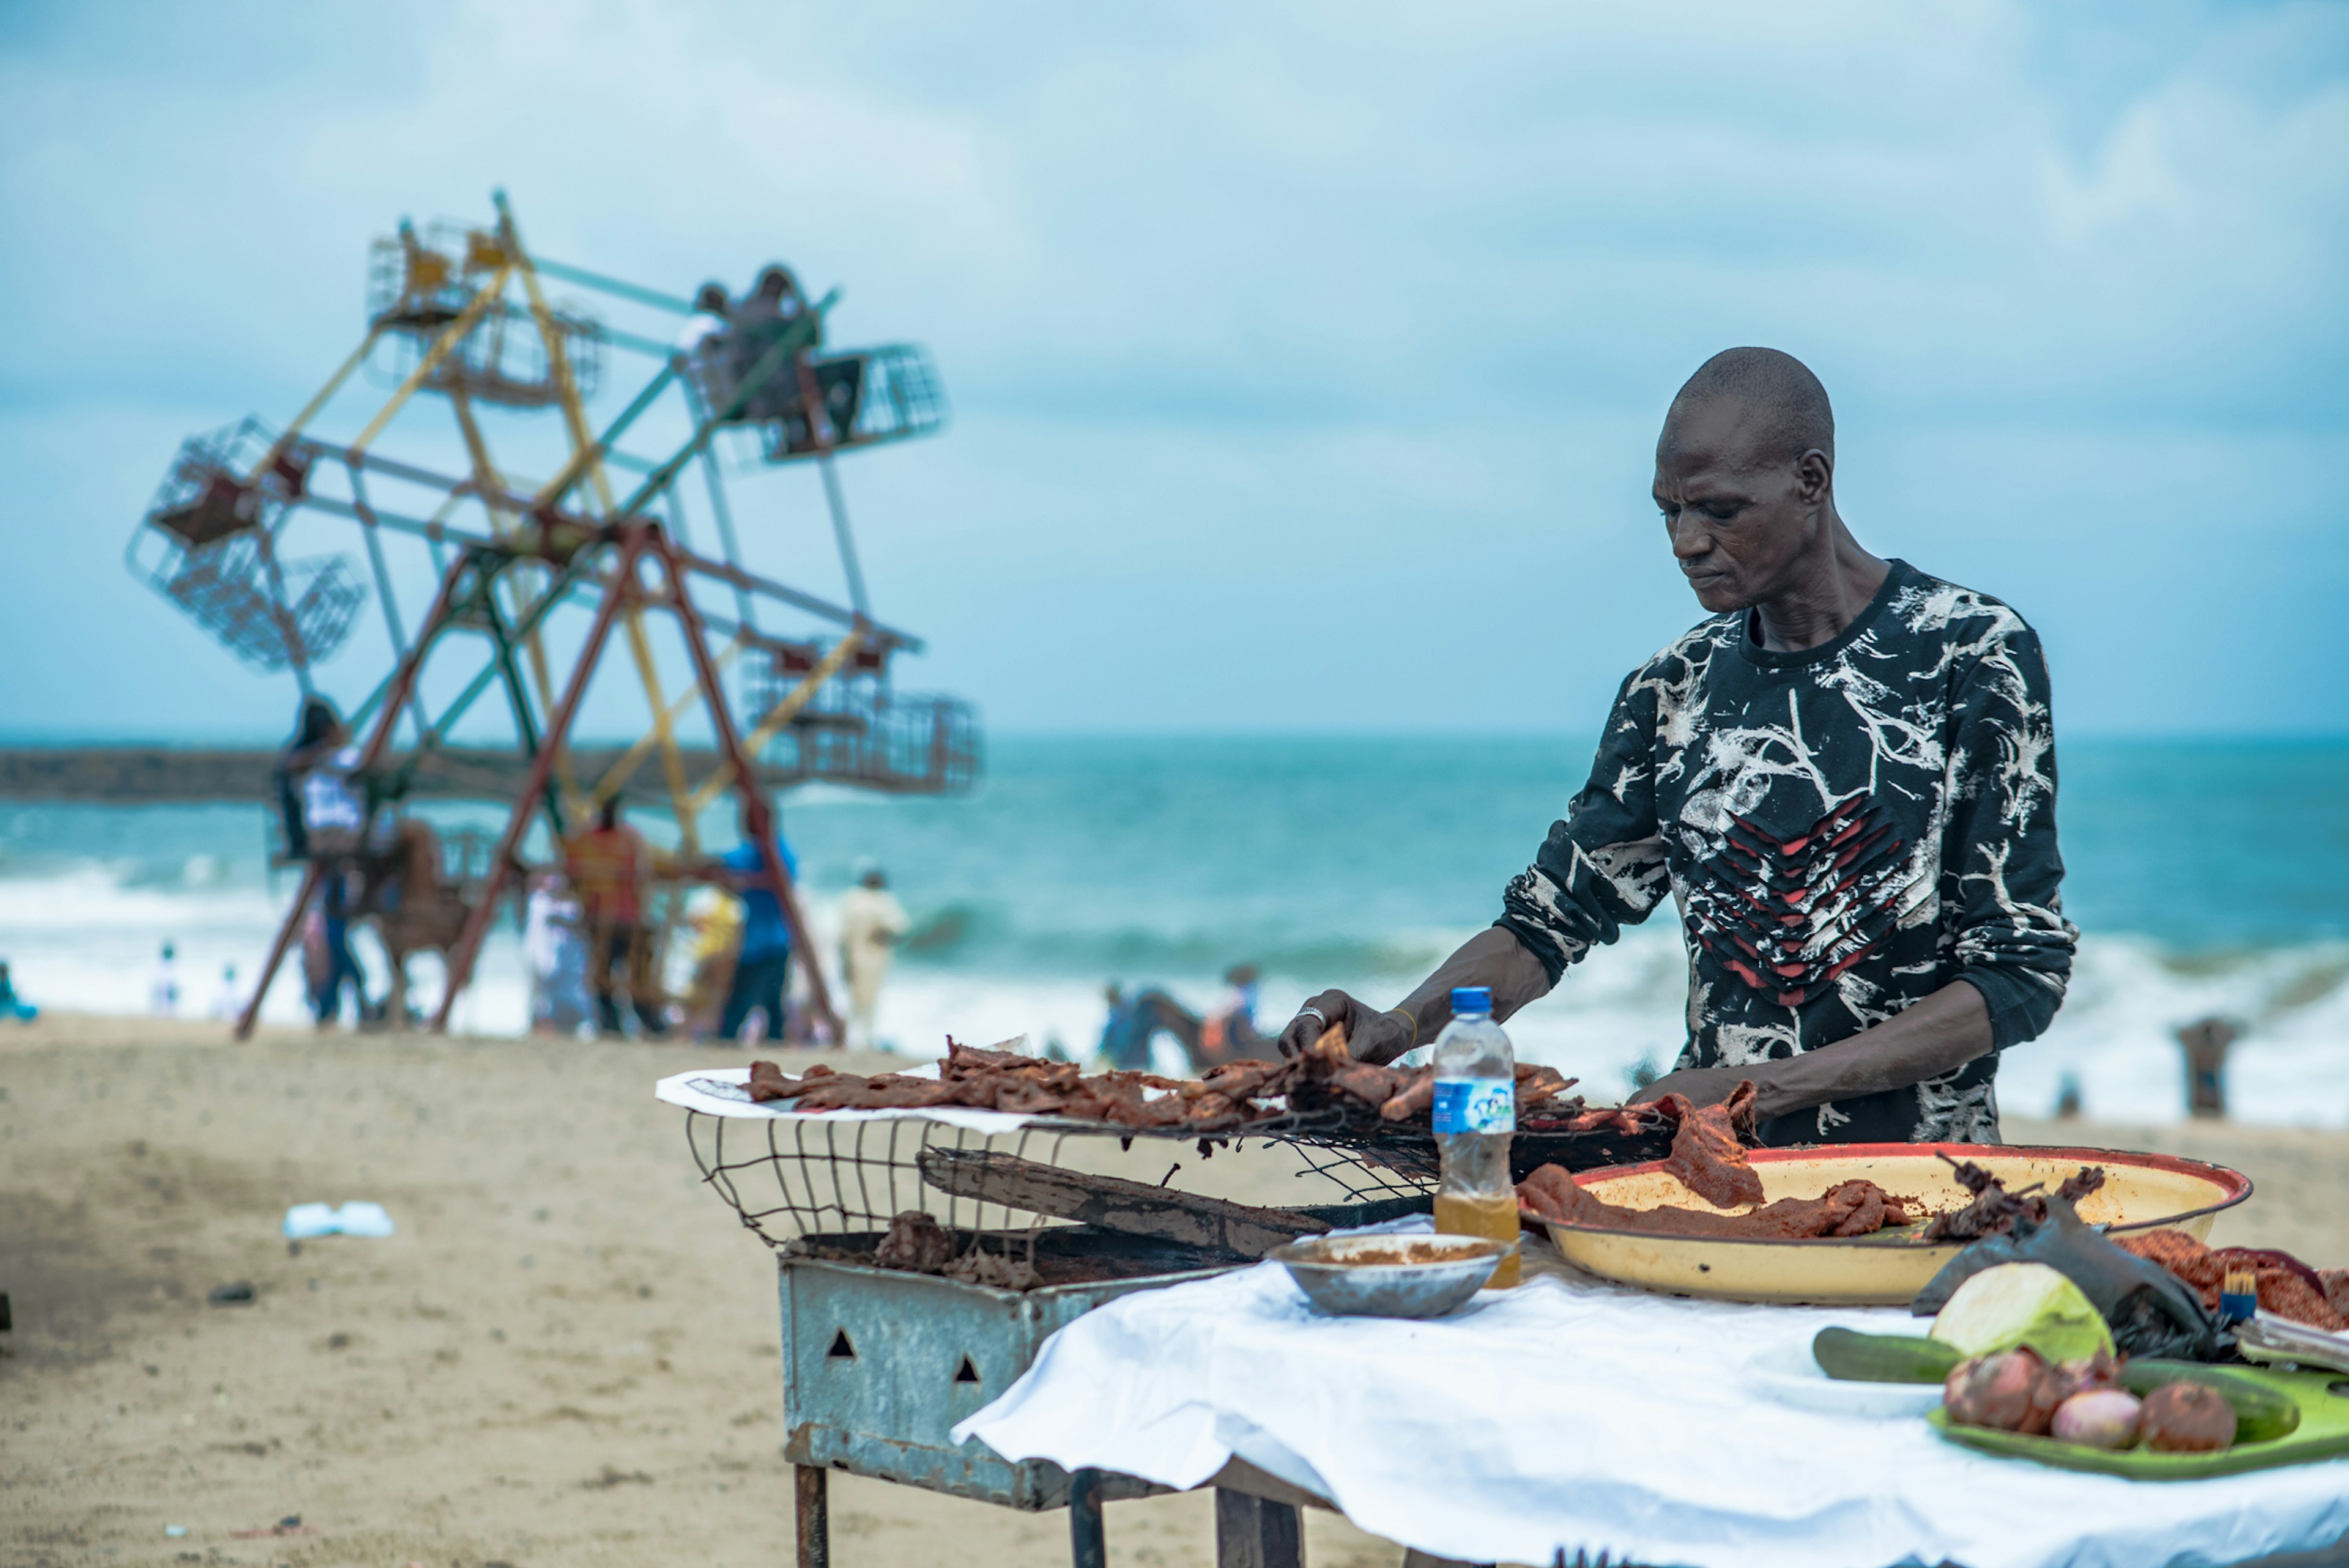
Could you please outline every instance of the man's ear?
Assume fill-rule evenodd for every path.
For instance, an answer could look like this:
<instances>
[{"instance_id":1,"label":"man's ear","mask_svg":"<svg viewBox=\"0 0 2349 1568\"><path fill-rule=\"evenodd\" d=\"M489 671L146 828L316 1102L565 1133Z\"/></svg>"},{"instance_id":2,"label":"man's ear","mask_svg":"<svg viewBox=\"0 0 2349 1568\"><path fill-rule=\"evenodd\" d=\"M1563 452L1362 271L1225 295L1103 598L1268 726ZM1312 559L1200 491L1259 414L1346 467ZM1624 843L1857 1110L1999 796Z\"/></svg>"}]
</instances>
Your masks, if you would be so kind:
<instances>
[{"instance_id":1,"label":"man's ear","mask_svg":"<svg viewBox=\"0 0 2349 1568\"><path fill-rule=\"evenodd\" d=\"M1795 473L1798 499L1807 506L1822 503L1830 493L1832 480L1832 459L1815 447L1806 451L1796 461Z\"/></svg>"}]
</instances>

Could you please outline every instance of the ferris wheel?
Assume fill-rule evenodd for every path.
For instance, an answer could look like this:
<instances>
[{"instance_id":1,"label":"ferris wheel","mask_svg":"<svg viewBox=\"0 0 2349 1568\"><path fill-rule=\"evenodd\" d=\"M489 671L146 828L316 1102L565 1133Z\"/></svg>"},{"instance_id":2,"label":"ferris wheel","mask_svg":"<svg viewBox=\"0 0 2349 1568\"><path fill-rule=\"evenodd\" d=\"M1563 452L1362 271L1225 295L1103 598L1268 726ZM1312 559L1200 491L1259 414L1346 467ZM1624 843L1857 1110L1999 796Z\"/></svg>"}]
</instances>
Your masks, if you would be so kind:
<instances>
[{"instance_id":1,"label":"ferris wheel","mask_svg":"<svg viewBox=\"0 0 2349 1568\"><path fill-rule=\"evenodd\" d=\"M369 805L395 815L421 768L502 748L515 779L501 839L479 864L460 869L464 922L441 940L449 975L432 1026L444 1029L500 901L524 867L537 821L557 843L657 759L680 864L699 856L698 819L721 795L735 793L791 928L817 1019L838 1030L760 783L821 780L902 793L967 789L979 765L977 719L961 699L895 689L894 665L923 643L873 614L837 465L843 455L939 431L947 413L935 366L917 346L829 350L824 331L839 291L811 300L787 268L771 265L738 294L712 283L690 299L533 255L501 191L490 223L402 224L370 248L365 333L323 386L281 428L254 417L183 443L126 551L129 568L241 659L316 695L329 662L358 660L369 605L381 623L370 684L347 714ZM831 593L753 570L744 532L788 533L770 506L738 504L743 480L810 467L819 475L830 539L793 558L840 583ZM586 775L574 733L616 634L626 648L642 734ZM314 858L238 1029L247 1030L325 871ZM549 296L550 283L593 292L605 314ZM665 660L651 631L657 617L672 626ZM431 591L411 625L409 608L421 583Z\"/></svg>"}]
</instances>

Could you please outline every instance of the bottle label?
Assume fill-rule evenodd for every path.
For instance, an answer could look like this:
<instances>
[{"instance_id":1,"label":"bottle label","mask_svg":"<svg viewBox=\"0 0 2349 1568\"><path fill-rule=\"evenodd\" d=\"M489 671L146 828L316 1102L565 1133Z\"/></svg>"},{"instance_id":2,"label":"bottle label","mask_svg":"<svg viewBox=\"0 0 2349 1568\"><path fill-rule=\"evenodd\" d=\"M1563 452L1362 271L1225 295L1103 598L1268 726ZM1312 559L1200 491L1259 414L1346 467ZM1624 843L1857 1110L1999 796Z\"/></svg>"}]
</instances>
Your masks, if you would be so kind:
<instances>
[{"instance_id":1,"label":"bottle label","mask_svg":"<svg viewBox=\"0 0 2349 1568\"><path fill-rule=\"evenodd\" d=\"M1510 1133L1515 1128L1514 1080L1507 1078L1438 1078L1433 1087L1433 1121L1437 1135Z\"/></svg>"}]
</instances>

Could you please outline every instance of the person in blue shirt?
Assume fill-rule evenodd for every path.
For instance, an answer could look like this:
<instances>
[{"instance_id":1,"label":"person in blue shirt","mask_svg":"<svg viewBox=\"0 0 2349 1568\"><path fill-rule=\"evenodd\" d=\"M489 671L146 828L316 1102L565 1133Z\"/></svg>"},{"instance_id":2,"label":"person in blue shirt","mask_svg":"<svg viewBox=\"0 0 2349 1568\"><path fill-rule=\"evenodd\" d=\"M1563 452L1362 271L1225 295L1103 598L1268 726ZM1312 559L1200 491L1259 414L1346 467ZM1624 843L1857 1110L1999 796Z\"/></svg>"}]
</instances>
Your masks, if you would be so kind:
<instances>
[{"instance_id":1,"label":"person in blue shirt","mask_svg":"<svg viewBox=\"0 0 2349 1568\"><path fill-rule=\"evenodd\" d=\"M31 1023L37 1016L39 1008L22 1000L16 992L8 963L0 959L0 1018L12 1018L22 1023Z\"/></svg>"},{"instance_id":2,"label":"person in blue shirt","mask_svg":"<svg viewBox=\"0 0 2349 1568\"><path fill-rule=\"evenodd\" d=\"M717 1037L730 1041L739 1037L753 1007L764 1012L766 1039L781 1039L787 1015L785 1003L792 954L791 934L777 897L766 881L764 858L748 820L742 827L742 843L721 858L729 885L743 902L744 914L742 938L730 990L721 1015ZM778 829L776 842L787 875L796 878L796 861Z\"/></svg>"}]
</instances>

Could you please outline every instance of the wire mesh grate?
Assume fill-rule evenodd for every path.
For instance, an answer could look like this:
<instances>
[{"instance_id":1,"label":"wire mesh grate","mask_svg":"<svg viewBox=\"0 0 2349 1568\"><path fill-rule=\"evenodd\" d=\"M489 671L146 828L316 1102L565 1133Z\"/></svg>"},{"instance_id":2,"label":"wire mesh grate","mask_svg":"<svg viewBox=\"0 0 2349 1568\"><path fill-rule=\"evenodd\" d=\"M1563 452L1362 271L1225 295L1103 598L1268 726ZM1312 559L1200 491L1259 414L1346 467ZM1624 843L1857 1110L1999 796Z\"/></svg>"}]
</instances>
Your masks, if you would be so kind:
<instances>
[{"instance_id":1,"label":"wire mesh grate","mask_svg":"<svg viewBox=\"0 0 2349 1568\"><path fill-rule=\"evenodd\" d=\"M1077 1233L1092 1227L956 1188L941 1178L958 1157L1004 1155L1024 1169L1207 1198L1234 1192L1251 1206L1312 1211L1325 1218L1367 1205L1413 1204L1433 1191L1426 1175L1385 1162L1379 1151L1345 1140L1337 1116L1295 1113L1231 1134L1213 1136L1087 1124L1036 1125L994 1133L917 1117L836 1119L815 1115L750 1119L689 1111L688 1141L704 1180L768 1245L799 1255L873 1257L911 1214L926 1215L950 1242L956 1265L930 1272L979 1274L983 1283L1056 1284L1055 1273L1092 1278L1112 1264L1094 1251L1065 1268ZM988 1255L1020 1266L1010 1273L974 1265ZM1164 1251L1143 1246L1135 1256L1144 1263Z\"/></svg>"},{"instance_id":2,"label":"wire mesh grate","mask_svg":"<svg viewBox=\"0 0 2349 1568\"><path fill-rule=\"evenodd\" d=\"M305 448L282 443L267 425L250 417L237 424L183 442L125 553L133 571L239 656L266 671L320 664L341 648L362 610L366 590L349 563L340 556L288 559L278 555L275 536L290 509L302 503L311 469Z\"/></svg>"}]
</instances>

